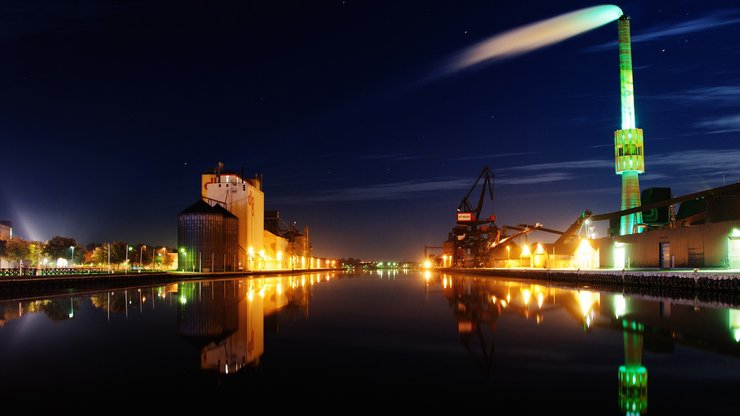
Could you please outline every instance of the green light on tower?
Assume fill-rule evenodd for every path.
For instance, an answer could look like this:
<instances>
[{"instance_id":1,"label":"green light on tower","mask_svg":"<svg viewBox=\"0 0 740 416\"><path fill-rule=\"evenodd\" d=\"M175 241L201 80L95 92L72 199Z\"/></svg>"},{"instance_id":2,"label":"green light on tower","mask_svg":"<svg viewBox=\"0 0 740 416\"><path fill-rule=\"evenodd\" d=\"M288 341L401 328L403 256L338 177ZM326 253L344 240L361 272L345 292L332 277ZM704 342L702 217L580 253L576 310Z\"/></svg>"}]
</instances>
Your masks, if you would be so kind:
<instances>
[{"instance_id":1,"label":"green light on tower","mask_svg":"<svg viewBox=\"0 0 740 416\"><path fill-rule=\"evenodd\" d=\"M632 68L630 28L629 17L624 15L618 19L618 30L620 65L621 107L622 122L621 129L614 132L615 154L615 172L622 176L621 209L623 210L641 206L638 174L644 173L644 155L643 130L635 127L634 86ZM621 217L620 226L620 235L633 234L636 225L642 223L642 216L639 212Z\"/></svg>"}]
</instances>

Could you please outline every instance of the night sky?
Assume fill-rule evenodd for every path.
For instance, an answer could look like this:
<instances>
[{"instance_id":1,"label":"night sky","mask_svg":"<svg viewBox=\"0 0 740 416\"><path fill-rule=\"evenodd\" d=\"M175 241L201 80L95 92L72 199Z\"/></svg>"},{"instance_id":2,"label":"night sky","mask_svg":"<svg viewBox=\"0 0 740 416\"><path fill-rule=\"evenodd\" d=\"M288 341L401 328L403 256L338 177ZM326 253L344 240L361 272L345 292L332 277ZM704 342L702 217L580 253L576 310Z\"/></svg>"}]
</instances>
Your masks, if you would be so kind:
<instances>
[{"instance_id":1,"label":"night sky","mask_svg":"<svg viewBox=\"0 0 740 416\"><path fill-rule=\"evenodd\" d=\"M485 164L495 172L495 200L483 213L496 212L498 226L540 222L547 228L565 229L585 208L600 213L619 210L620 179L613 171L613 131L621 126L616 22L533 52L440 76L462 50L503 31L599 3L576 1L262 1L0 1L0 136L2 140L0 219L12 220L16 236L43 241L55 235L73 236L80 244L115 240L176 246L178 213L199 198L200 173L223 161L227 169L263 175L267 209L279 209L284 220L310 227L315 256L419 260L425 245L440 245L454 224L456 207ZM637 125L645 131L646 173L641 176L641 187L670 186L679 195L740 180L740 7L736 1L626 1L617 5L631 16Z\"/></svg>"}]
</instances>

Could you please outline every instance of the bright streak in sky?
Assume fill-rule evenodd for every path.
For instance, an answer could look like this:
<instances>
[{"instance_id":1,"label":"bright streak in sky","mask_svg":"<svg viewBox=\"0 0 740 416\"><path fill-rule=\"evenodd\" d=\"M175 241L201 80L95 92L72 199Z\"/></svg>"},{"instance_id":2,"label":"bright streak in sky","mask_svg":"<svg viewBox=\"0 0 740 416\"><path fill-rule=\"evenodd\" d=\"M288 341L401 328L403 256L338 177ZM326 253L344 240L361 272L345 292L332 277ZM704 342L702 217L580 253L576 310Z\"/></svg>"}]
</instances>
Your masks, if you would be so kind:
<instances>
[{"instance_id":1,"label":"bright streak in sky","mask_svg":"<svg viewBox=\"0 0 740 416\"><path fill-rule=\"evenodd\" d=\"M452 73L480 63L508 58L529 52L567 39L615 21L624 14L618 6L612 5L601 5L575 11L545 20L527 25L496 35L461 52L449 66L447 72Z\"/></svg>"}]
</instances>

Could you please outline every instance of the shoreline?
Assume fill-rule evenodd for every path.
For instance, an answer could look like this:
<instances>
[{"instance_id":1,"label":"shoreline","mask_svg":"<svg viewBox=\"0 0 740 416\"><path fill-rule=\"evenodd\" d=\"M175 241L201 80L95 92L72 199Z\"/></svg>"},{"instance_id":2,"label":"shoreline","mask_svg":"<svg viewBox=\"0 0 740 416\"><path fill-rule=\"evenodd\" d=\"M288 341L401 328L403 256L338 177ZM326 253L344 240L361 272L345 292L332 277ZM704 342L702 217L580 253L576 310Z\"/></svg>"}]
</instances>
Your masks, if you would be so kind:
<instances>
[{"instance_id":1,"label":"shoreline","mask_svg":"<svg viewBox=\"0 0 740 416\"><path fill-rule=\"evenodd\" d=\"M699 271L698 269L682 271L676 270L645 269L623 270L573 270L569 269L505 268L438 268L438 270L449 273L459 273L492 275L525 279L615 284L630 286L637 286L683 288L693 288L705 290L740 291L740 273L734 271L718 270L707 270Z\"/></svg>"},{"instance_id":2,"label":"shoreline","mask_svg":"<svg viewBox=\"0 0 740 416\"><path fill-rule=\"evenodd\" d=\"M509 279L544 282L548 286L570 289L591 290L634 296L655 300L668 299L682 303L697 305L709 305L735 308L740 307L740 275L736 272L723 272L707 270L698 272L690 271L630 270L591 270L587 271L532 269L474 269L440 268L435 270L449 274L487 278L499 277Z\"/></svg>"},{"instance_id":3,"label":"shoreline","mask_svg":"<svg viewBox=\"0 0 740 416\"><path fill-rule=\"evenodd\" d=\"M581 270L559 269L535 269L531 268L523 269L501 268L438 268L437 270L447 273L458 274L486 275L529 280L538 280L571 283L578 285L585 284L625 287L637 287L713 291L740 293L740 273L734 271L716 270L688 270L684 271L652 269L620 270Z\"/></svg>"},{"instance_id":4,"label":"shoreline","mask_svg":"<svg viewBox=\"0 0 740 416\"><path fill-rule=\"evenodd\" d=\"M85 274L54 276L38 276L16 277L0 279L0 300L11 299L22 296L73 294L78 291L87 291L101 289L116 289L146 285L164 284L182 281L231 279L241 277L248 278L262 276L289 275L319 273L334 271L341 271L341 269L323 268L321 269L307 269L225 272L187 272L171 271L116 274Z\"/></svg>"}]
</instances>

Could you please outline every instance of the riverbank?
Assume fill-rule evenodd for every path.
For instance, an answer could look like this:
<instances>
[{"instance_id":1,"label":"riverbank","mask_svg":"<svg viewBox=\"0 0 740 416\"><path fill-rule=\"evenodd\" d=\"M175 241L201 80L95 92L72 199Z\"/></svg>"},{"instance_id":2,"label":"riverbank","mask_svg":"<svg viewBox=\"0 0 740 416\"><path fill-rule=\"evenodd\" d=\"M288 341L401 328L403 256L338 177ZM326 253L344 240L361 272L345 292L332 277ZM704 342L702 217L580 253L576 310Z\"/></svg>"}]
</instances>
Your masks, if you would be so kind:
<instances>
[{"instance_id":1,"label":"riverbank","mask_svg":"<svg viewBox=\"0 0 740 416\"><path fill-rule=\"evenodd\" d=\"M14 298L20 296L29 296L42 293L50 294L74 293L80 290L86 291L97 289L116 289L134 286L141 286L171 283L181 281L231 279L241 277L247 278L257 276L290 275L334 271L340 269L300 269L227 272L209 272L205 273L193 272L167 271L159 272L96 274L84 274L48 276L25 276L5 278L0 279L0 299Z\"/></svg>"},{"instance_id":2,"label":"riverbank","mask_svg":"<svg viewBox=\"0 0 740 416\"><path fill-rule=\"evenodd\" d=\"M623 270L594 270L499 268L443 268L439 270L449 273L456 273L499 276L521 279L532 279L549 281L568 282L579 284L588 284L609 285L629 287L657 287L677 289L689 289L715 291L740 292L740 271L728 270L671 270L649 269Z\"/></svg>"},{"instance_id":3,"label":"riverbank","mask_svg":"<svg viewBox=\"0 0 740 416\"><path fill-rule=\"evenodd\" d=\"M624 270L595 270L583 271L559 269L495 269L489 268L475 269L443 268L437 270L447 273L466 276L501 277L509 279L538 281L550 286L575 289L583 289L615 293L632 296L637 296L654 300L671 299L689 304L712 304L724 307L740 307L740 273L731 271L709 270L700 271L686 270Z\"/></svg>"}]
</instances>

